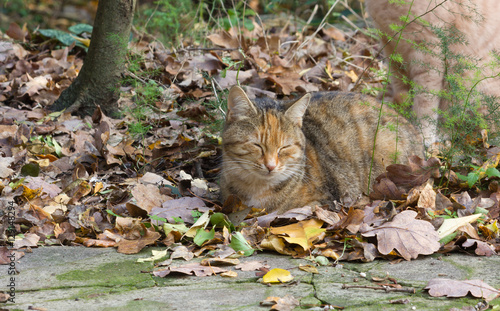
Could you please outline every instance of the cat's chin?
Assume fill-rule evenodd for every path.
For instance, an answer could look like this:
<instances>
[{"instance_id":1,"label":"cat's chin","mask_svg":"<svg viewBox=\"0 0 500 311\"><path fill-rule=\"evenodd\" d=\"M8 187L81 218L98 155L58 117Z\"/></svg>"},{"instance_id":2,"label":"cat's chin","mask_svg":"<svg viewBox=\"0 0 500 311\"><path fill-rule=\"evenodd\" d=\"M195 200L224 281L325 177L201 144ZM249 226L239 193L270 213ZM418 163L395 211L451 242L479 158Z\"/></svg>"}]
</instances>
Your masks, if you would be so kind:
<instances>
[{"instance_id":1,"label":"cat's chin","mask_svg":"<svg viewBox=\"0 0 500 311\"><path fill-rule=\"evenodd\" d=\"M257 178L259 182L267 183L265 184L267 185L274 185L279 183L289 178L287 175L279 171L272 171L270 172L266 170L261 170L263 171L256 172L258 173L253 175Z\"/></svg>"}]
</instances>

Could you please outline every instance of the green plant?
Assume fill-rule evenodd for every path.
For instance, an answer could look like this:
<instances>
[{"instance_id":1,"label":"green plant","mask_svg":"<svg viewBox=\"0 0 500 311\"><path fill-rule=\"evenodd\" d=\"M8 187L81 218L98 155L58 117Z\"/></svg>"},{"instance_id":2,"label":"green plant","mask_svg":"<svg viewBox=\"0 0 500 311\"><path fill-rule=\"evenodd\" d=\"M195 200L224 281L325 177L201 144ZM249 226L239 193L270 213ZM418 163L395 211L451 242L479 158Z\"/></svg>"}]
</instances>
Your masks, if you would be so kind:
<instances>
[{"instance_id":1,"label":"green plant","mask_svg":"<svg viewBox=\"0 0 500 311\"><path fill-rule=\"evenodd\" d=\"M184 39L196 41L199 39L204 39L209 27L204 26L203 13L207 9L205 1L201 1L196 5L193 1L185 0L159 0L154 2L154 8L147 4L140 7L136 15L134 24L141 30L153 35L157 39L167 44L174 46L182 44Z\"/></svg>"},{"instance_id":2,"label":"green plant","mask_svg":"<svg viewBox=\"0 0 500 311\"><path fill-rule=\"evenodd\" d=\"M143 70L144 60L139 56L133 54L129 56L127 65L129 74L122 81L122 85L127 86L131 86L135 89L134 104L132 107L128 107L126 110L133 120L128 123L129 133L135 137L142 137L154 127L149 122L151 115L155 113L155 103L161 99L162 95L162 87L153 79L159 75L159 70Z\"/></svg>"},{"instance_id":3,"label":"green plant","mask_svg":"<svg viewBox=\"0 0 500 311\"><path fill-rule=\"evenodd\" d=\"M217 98L208 101L204 103L205 107L206 107L208 112L211 117L211 119L207 125L208 134L212 136L216 139L220 139L220 134L224 126L226 113L227 109L227 95L230 90L225 90L218 93Z\"/></svg>"},{"instance_id":4,"label":"green plant","mask_svg":"<svg viewBox=\"0 0 500 311\"><path fill-rule=\"evenodd\" d=\"M427 212L430 217L433 218L440 218L447 219L458 218L458 215L456 211L451 210L447 208L446 207L443 211L446 213L442 215L439 215L434 212L435 211L430 210Z\"/></svg>"},{"instance_id":5,"label":"green plant","mask_svg":"<svg viewBox=\"0 0 500 311\"><path fill-rule=\"evenodd\" d=\"M468 173L467 177L458 173L457 172L457 177L462 180L467 182L468 186L471 187L474 185L483 178L489 178L496 177L500 178L500 172L497 168L493 167L475 166L471 164L470 166L474 169L472 172Z\"/></svg>"},{"instance_id":6,"label":"green plant","mask_svg":"<svg viewBox=\"0 0 500 311\"><path fill-rule=\"evenodd\" d=\"M223 26L227 31L231 28L241 24L248 30L252 31L255 27L252 21L247 17L252 17L256 15L256 14L253 10L249 8L244 5L245 2L241 1L236 3L235 9L227 9L227 16L222 19Z\"/></svg>"},{"instance_id":7,"label":"green plant","mask_svg":"<svg viewBox=\"0 0 500 311\"><path fill-rule=\"evenodd\" d=\"M479 129L489 128L498 130L500 126L500 109L496 98L480 92L477 88L478 84L487 79L497 79L500 74L487 76L482 73L500 68L500 56L495 52L493 59L490 63L481 65L480 59L472 54L463 52L456 46L464 46L468 44L466 36L450 23L445 23L439 27L430 24L422 17L427 14L433 14L434 7L429 7L426 13L416 16L412 14L412 6L416 1L409 1L389 0L389 2L409 5L407 13L399 18L401 22L399 25L389 25L393 34L384 33L376 29L370 29L369 33L384 38L389 42L395 43L394 51L398 51L397 46L402 42L409 43L412 48L434 60L438 60L438 64L431 65L425 56L422 61L412 61L412 68L421 67L422 71L435 73L443 77L444 87L434 90L428 89L404 76L400 77L394 77L390 68L401 68L409 71L402 55L395 52L388 57L388 69L386 73L375 70L371 71L376 75L382 78L382 87L378 89L382 96L382 105L387 104L384 100L387 90L389 78L393 80L398 80L409 87L409 91L402 105L395 108L407 118L414 121L419 127L433 126L440 132L438 136L444 138L447 142L439 146L441 155L447 167L451 167L459 158L462 163L472 163L470 159L478 157L477 145L470 143L481 137ZM427 117L417 120L410 108L417 96L427 96L439 99L441 103L446 103L446 110L437 110L438 119ZM433 33L435 40L419 40L418 42L406 37L405 29L412 23L419 23ZM458 176L469 183L470 188L485 176L494 177L498 171L494 168L484 169L468 164L474 170L466 176ZM471 21L481 21L476 10L465 10L471 16L462 16ZM498 140L498 134L494 133L489 136ZM373 93L374 88L364 91ZM485 115L484 108L488 111Z\"/></svg>"}]
</instances>

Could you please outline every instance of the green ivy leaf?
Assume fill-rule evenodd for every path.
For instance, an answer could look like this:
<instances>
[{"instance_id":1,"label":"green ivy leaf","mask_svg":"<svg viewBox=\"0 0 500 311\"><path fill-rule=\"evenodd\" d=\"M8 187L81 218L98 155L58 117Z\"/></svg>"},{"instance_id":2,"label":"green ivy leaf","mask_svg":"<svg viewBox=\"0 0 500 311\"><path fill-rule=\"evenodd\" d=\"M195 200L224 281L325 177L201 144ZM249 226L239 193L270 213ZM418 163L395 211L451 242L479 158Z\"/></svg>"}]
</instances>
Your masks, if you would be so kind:
<instances>
[{"instance_id":1,"label":"green ivy leaf","mask_svg":"<svg viewBox=\"0 0 500 311\"><path fill-rule=\"evenodd\" d=\"M245 256L249 256L253 254L255 250L250 246L244 237L240 232L236 232L232 234L232 236L230 246L232 248L237 252L242 251Z\"/></svg>"},{"instance_id":2,"label":"green ivy leaf","mask_svg":"<svg viewBox=\"0 0 500 311\"><path fill-rule=\"evenodd\" d=\"M491 167L493 168L488 168L486 171L486 175L489 177L499 177L500 179L500 171L498 171L498 169Z\"/></svg>"},{"instance_id":3,"label":"green ivy leaf","mask_svg":"<svg viewBox=\"0 0 500 311\"><path fill-rule=\"evenodd\" d=\"M50 38L54 38L56 39L63 44L63 45L68 46L75 42L76 40L70 34L60 30L48 29L38 29L39 33L46 37Z\"/></svg>"},{"instance_id":4,"label":"green ivy leaf","mask_svg":"<svg viewBox=\"0 0 500 311\"><path fill-rule=\"evenodd\" d=\"M244 19L243 24L246 29L250 31L253 31L255 27L253 23L250 19Z\"/></svg>"},{"instance_id":5,"label":"green ivy leaf","mask_svg":"<svg viewBox=\"0 0 500 311\"><path fill-rule=\"evenodd\" d=\"M213 227L212 230L208 231L202 228L199 228L194 238L193 237L193 242L199 246L200 246L205 242L214 238L215 236L215 231Z\"/></svg>"},{"instance_id":6,"label":"green ivy leaf","mask_svg":"<svg viewBox=\"0 0 500 311\"><path fill-rule=\"evenodd\" d=\"M479 174L475 173L469 173L467 177L467 182L469 187L472 187L479 179Z\"/></svg>"},{"instance_id":7,"label":"green ivy leaf","mask_svg":"<svg viewBox=\"0 0 500 311\"><path fill-rule=\"evenodd\" d=\"M225 227L232 231L234 230L234 227L232 223L231 223L226 215L222 213L215 213L211 216L210 221L213 226Z\"/></svg>"},{"instance_id":8,"label":"green ivy leaf","mask_svg":"<svg viewBox=\"0 0 500 311\"><path fill-rule=\"evenodd\" d=\"M77 24L68 28L68 30L77 35L81 35L80 34L85 32L90 33L92 33L93 28L91 25L85 24Z\"/></svg>"}]
</instances>

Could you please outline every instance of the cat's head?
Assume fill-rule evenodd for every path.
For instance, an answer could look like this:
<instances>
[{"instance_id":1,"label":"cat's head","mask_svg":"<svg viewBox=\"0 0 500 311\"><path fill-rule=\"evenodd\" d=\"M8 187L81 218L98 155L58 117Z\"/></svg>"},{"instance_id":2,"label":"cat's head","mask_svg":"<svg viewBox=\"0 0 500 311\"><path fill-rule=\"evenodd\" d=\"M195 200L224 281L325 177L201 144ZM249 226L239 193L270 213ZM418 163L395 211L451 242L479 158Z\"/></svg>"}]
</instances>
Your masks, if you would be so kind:
<instances>
[{"instance_id":1,"label":"cat's head","mask_svg":"<svg viewBox=\"0 0 500 311\"><path fill-rule=\"evenodd\" d=\"M261 107L252 102L240 87L236 86L230 90L228 97L228 109L226 117L226 126L223 134L224 170L251 178L275 184L302 172L305 161L304 151L305 147L305 138L301 130L303 117L310 100L310 94L306 95L291 104L285 109L280 109L278 104L274 107Z\"/></svg>"}]
</instances>

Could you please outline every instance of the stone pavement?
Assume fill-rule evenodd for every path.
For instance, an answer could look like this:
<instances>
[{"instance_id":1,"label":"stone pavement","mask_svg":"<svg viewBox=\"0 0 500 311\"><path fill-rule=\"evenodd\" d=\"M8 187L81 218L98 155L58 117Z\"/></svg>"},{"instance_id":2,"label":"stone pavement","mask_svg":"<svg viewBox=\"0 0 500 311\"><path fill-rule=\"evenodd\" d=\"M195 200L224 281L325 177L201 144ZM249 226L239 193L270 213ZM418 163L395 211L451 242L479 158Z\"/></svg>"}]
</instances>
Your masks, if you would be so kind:
<instances>
[{"instance_id":1,"label":"stone pavement","mask_svg":"<svg viewBox=\"0 0 500 311\"><path fill-rule=\"evenodd\" d=\"M270 310L258 304L267 297L291 295L300 301L301 306L295 309L323 310L325 305L344 307L344 310L445 310L475 305L482 300L468 296L464 298L432 298L423 289L429 280L435 278L464 279L481 279L493 287L500 288L500 256L488 257L478 257L460 254L427 256L410 262L405 261L395 264L385 261L376 261L369 263L345 263L318 267L319 274L314 274L297 269L299 264L310 264L310 261L271 253L262 253L239 260L243 261L264 260L272 268L288 269L295 278L291 284L266 285L259 283L255 272L243 272L239 269L237 278L226 278L219 275L206 277L170 275L165 278L152 277L148 272L153 268L153 263L136 263L137 258L150 257L152 248L144 249L140 254L132 255L118 254L114 248L107 249L57 246L34 249L16 263L16 269L21 273L15 276L15 303L0 304L0 309L15 310L182 310ZM378 286L374 282L367 280L374 276L383 278L389 275L405 287L414 288L417 293L399 292L389 292L367 288L355 288L343 289L342 285ZM6 291L11 277L8 273L8 266L2 265L0 269L0 291ZM489 303L500 308L500 297ZM389 301L406 300L408 304L394 304ZM174 264L185 264L184 260L175 260ZM235 268L224 267L231 270Z\"/></svg>"}]
</instances>

